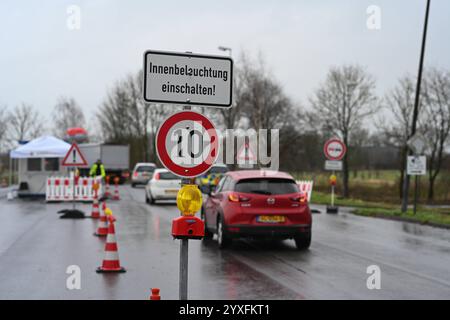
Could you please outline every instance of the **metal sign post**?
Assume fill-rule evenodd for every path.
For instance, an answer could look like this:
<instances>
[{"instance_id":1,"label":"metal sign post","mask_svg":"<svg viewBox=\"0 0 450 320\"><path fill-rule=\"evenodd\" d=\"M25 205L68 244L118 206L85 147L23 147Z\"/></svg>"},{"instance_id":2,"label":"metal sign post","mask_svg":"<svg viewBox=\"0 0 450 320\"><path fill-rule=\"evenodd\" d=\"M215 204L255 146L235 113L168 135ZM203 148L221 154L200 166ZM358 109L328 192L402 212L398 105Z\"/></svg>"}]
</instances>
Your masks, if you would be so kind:
<instances>
[{"instance_id":1,"label":"metal sign post","mask_svg":"<svg viewBox=\"0 0 450 320\"><path fill-rule=\"evenodd\" d=\"M71 173L73 175L72 190L72 209L62 210L57 213L62 213L66 214L60 218L67 218L72 216L69 215L73 215L72 217L77 218L84 217L84 213L81 211L76 209L76 201L75 194L76 182L75 184L77 167L83 166L87 166L87 162L84 157L76 143L73 143L71 147L64 158L61 165L69 168L69 174Z\"/></svg>"},{"instance_id":2,"label":"metal sign post","mask_svg":"<svg viewBox=\"0 0 450 320\"><path fill-rule=\"evenodd\" d=\"M336 178L335 171L342 171L343 165L341 159L345 156L347 149L346 145L338 138L333 138L325 142L324 148L324 154L327 159L329 159L325 161L325 170L332 170L332 175L330 176L331 192L331 205L326 207L326 213L338 213L338 207L335 206L335 190Z\"/></svg>"},{"instance_id":3,"label":"metal sign post","mask_svg":"<svg viewBox=\"0 0 450 320\"><path fill-rule=\"evenodd\" d=\"M180 240L180 259L179 282L179 300L188 300L188 259L189 243L189 239L184 238ZM183 178L181 184L186 185L191 184L194 179L189 179Z\"/></svg>"},{"instance_id":4,"label":"metal sign post","mask_svg":"<svg viewBox=\"0 0 450 320\"><path fill-rule=\"evenodd\" d=\"M179 299L182 300L187 300L188 298L188 250L189 240L187 239L181 239L180 242L180 270L179 293Z\"/></svg>"},{"instance_id":5,"label":"metal sign post","mask_svg":"<svg viewBox=\"0 0 450 320\"><path fill-rule=\"evenodd\" d=\"M202 114L191 111L191 106L196 105L204 107L231 108L233 101L232 97L233 89L233 60L229 57L194 54L190 52L180 53L149 50L144 53L143 82L143 98L145 102L153 103L178 104L184 105L182 111L171 116L164 121L159 128L156 137L156 147L159 160L172 173L182 178L182 186L177 196L177 206L181 213L181 217L175 218L172 222L172 236L176 239L180 239L180 257L179 296L180 300L188 300L188 255L189 239L202 239L204 235L204 222L194 214L201 209L202 203L201 192L195 184L195 178L207 171L214 163L218 157L219 138L212 122Z\"/></svg>"},{"instance_id":6,"label":"metal sign post","mask_svg":"<svg viewBox=\"0 0 450 320\"><path fill-rule=\"evenodd\" d=\"M335 207L334 204L334 196L335 186L332 182L331 187L331 207ZM332 171L332 175L335 176L335 171Z\"/></svg>"},{"instance_id":7,"label":"metal sign post","mask_svg":"<svg viewBox=\"0 0 450 320\"><path fill-rule=\"evenodd\" d=\"M415 155L413 156L408 156L407 161L407 174L408 176L413 175L415 176L414 197L413 206L413 213L416 214L417 208L418 193L419 185L419 176L421 175L425 175L426 173L426 156Z\"/></svg>"},{"instance_id":8,"label":"metal sign post","mask_svg":"<svg viewBox=\"0 0 450 320\"><path fill-rule=\"evenodd\" d=\"M414 197L413 214L415 215L417 210L417 206L418 192L418 183L419 179L418 181L419 176L415 176L415 186Z\"/></svg>"}]
</instances>

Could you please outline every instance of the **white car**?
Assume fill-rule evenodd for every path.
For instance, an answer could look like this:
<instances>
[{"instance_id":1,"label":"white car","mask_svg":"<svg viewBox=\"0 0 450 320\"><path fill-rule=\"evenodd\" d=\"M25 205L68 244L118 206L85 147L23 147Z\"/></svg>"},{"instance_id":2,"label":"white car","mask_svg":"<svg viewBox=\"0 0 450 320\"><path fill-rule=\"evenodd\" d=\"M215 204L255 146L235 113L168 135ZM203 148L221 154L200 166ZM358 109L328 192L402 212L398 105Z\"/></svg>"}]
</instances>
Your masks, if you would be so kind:
<instances>
[{"instance_id":1,"label":"white car","mask_svg":"<svg viewBox=\"0 0 450 320\"><path fill-rule=\"evenodd\" d=\"M151 178L147 184L145 188L146 198L146 203L154 204L156 200L176 200L177 194L181 187L181 178L168 171L167 169L156 169L153 173Z\"/></svg>"},{"instance_id":2,"label":"white car","mask_svg":"<svg viewBox=\"0 0 450 320\"><path fill-rule=\"evenodd\" d=\"M154 170L156 169L156 165L153 163L137 163L133 171L131 178L131 186L134 187L137 185L146 185L151 177Z\"/></svg>"}]
</instances>

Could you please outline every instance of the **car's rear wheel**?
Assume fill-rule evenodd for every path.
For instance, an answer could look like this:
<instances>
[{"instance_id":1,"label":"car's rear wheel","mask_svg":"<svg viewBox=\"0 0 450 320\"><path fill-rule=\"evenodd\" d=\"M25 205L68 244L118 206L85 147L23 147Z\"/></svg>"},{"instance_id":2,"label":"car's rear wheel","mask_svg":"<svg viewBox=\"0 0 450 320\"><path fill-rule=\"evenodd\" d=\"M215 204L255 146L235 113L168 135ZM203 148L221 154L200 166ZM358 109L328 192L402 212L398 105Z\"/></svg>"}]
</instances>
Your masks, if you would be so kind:
<instances>
[{"instance_id":1,"label":"car's rear wheel","mask_svg":"<svg viewBox=\"0 0 450 320\"><path fill-rule=\"evenodd\" d=\"M223 249L227 247L231 244L231 239L228 237L227 236L224 231L224 224L221 217L219 217L217 224L217 238L218 244L220 249Z\"/></svg>"},{"instance_id":2,"label":"car's rear wheel","mask_svg":"<svg viewBox=\"0 0 450 320\"><path fill-rule=\"evenodd\" d=\"M148 193L150 194L146 195L147 200L148 198L147 203L154 205L152 204L155 204L155 201L150 192Z\"/></svg>"},{"instance_id":3,"label":"car's rear wheel","mask_svg":"<svg viewBox=\"0 0 450 320\"><path fill-rule=\"evenodd\" d=\"M311 243L311 233L309 233L304 235L295 237L294 239L296 246L298 250L305 250L309 248Z\"/></svg>"},{"instance_id":4,"label":"car's rear wheel","mask_svg":"<svg viewBox=\"0 0 450 320\"><path fill-rule=\"evenodd\" d=\"M204 224L204 235L203 239L205 240L212 239L213 237L213 233L209 231L207 227L206 219L202 206L201 213L201 219L203 220Z\"/></svg>"}]
</instances>

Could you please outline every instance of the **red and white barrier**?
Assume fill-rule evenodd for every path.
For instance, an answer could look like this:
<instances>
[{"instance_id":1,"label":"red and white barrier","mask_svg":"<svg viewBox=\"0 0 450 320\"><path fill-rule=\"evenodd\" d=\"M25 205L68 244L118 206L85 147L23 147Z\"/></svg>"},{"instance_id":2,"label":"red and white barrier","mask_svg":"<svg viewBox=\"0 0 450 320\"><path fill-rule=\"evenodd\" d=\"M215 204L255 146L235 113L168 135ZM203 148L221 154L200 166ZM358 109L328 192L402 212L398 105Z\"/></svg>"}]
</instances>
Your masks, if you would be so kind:
<instances>
[{"instance_id":1,"label":"red and white barrier","mask_svg":"<svg viewBox=\"0 0 450 320\"><path fill-rule=\"evenodd\" d=\"M310 202L311 197L313 189L313 181L299 180L297 181L296 181L299 186L300 192L302 192L306 194L307 196L307 201Z\"/></svg>"},{"instance_id":2,"label":"red and white barrier","mask_svg":"<svg viewBox=\"0 0 450 320\"><path fill-rule=\"evenodd\" d=\"M97 178L85 177L80 177L74 186L74 177L53 177L47 177L46 192L46 202L57 201L70 201L77 200L92 202L94 197L94 190L92 187L95 182L99 183L98 195L99 199L103 194L103 188L101 179Z\"/></svg>"}]
</instances>

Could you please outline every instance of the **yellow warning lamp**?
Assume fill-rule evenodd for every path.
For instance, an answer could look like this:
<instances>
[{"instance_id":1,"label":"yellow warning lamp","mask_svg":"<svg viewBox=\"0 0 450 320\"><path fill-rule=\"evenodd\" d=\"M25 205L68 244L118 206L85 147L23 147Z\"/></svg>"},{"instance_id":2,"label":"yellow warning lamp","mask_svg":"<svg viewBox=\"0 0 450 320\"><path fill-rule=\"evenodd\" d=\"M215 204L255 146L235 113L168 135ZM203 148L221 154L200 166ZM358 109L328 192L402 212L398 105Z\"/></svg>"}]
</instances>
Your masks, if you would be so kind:
<instances>
[{"instance_id":1,"label":"yellow warning lamp","mask_svg":"<svg viewBox=\"0 0 450 320\"><path fill-rule=\"evenodd\" d=\"M177 195L177 206L180 211L182 216L195 216L195 213L201 209L202 203L202 196L200 191L197 185L188 184L183 186L179 191Z\"/></svg>"},{"instance_id":2,"label":"yellow warning lamp","mask_svg":"<svg viewBox=\"0 0 450 320\"><path fill-rule=\"evenodd\" d=\"M99 189L99 183L97 182L95 182L92 187L94 191L98 191Z\"/></svg>"},{"instance_id":3,"label":"yellow warning lamp","mask_svg":"<svg viewBox=\"0 0 450 320\"><path fill-rule=\"evenodd\" d=\"M336 175L331 175L329 179L330 185L335 186L337 181L337 179Z\"/></svg>"},{"instance_id":4,"label":"yellow warning lamp","mask_svg":"<svg viewBox=\"0 0 450 320\"><path fill-rule=\"evenodd\" d=\"M105 215L107 216L111 216L112 214L112 212L110 208L106 208L104 211Z\"/></svg>"}]
</instances>

